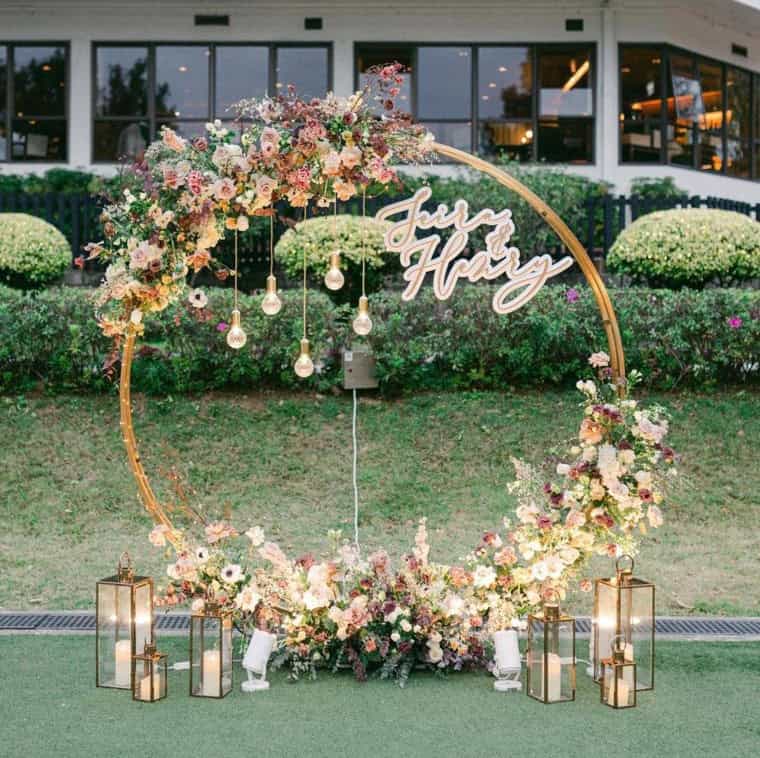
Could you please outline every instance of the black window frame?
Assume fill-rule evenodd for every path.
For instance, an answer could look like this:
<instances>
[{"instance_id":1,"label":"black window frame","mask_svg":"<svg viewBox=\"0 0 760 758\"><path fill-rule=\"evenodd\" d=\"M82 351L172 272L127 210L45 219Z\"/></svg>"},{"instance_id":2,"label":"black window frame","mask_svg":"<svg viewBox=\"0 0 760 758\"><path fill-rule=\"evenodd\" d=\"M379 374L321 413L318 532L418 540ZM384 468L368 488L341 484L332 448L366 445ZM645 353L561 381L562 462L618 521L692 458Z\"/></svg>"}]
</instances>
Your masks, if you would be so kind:
<instances>
[{"instance_id":1,"label":"black window frame","mask_svg":"<svg viewBox=\"0 0 760 758\"><path fill-rule=\"evenodd\" d=\"M660 42L619 42L618 50L618 165L649 167L660 165L688 171L694 171L707 176L719 176L731 179L754 182L760 181L760 167L757 160L760 156L760 124L753 118L757 107L756 99L760 90L760 72L723 60L701 54L682 47ZM692 57L695 76L698 75L700 62L720 66L722 85L721 93L722 109L721 141L723 160L720 171L710 171L702 169L697 165L699 153L696 143L699 129L696 123L691 127L693 132L691 165L668 162L667 148L668 144L668 97L671 62L672 55ZM620 125L624 123L620 118L623 113L622 56L624 48L642 48L660 51L660 73L661 105L659 122L661 135L660 158L659 162L623 161L623 133ZM727 105L727 79L729 69L735 69L750 75L750 133L746 139L750 147L749 164L750 168L749 176L738 176L727 172L728 125L725 116Z\"/></svg>"},{"instance_id":2,"label":"black window frame","mask_svg":"<svg viewBox=\"0 0 760 758\"><path fill-rule=\"evenodd\" d=\"M594 40L577 40L558 42L498 42L416 41L355 41L353 49L354 73L354 89L360 87L359 55L361 50L379 50L385 48L409 48L411 52L412 70L410 113L417 119L416 107L418 79L416 75L418 48L423 47L456 47L469 49L471 62L471 84L470 152L480 155L480 121L478 113L479 71L479 48L528 48L533 71L531 96L532 110L530 118L520 118L488 119L504 123L524 123L530 120L533 136L530 163L540 162L549 165L564 165L563 162L551 162L538 159L539 110L538 106L539 90L538 62L540 53L545 50L558 52L585 47L590 50L592 102L592 115L588 117L558 117L558 120L587 120L591 122L591 161L572 165L593 166L597 165L598 45ZM430 119L430 123L468 123L464 118Z\"/></svg>"},{"instance_id":3,"label":"black window frame","mask_svg":"<svg viewBox=\"0 0 760 758\"><path fill-rule=\"evenodd\" d=\"M139 41L100 40L91 42L91 135L90 156L92 165L116 165L120 160L95 160L95 126L97 122L123 122L148 121L148 143L156 139L159 123L175 120L185 123L197 123L204 124L215 119L226 121L232 120L231 114L216 112L216 69L217 63L216 48L221 47L257 47L268 49L267 92L274 97L279 91L275 88L278 50L286 48L323 48L327 54L327 72L326 91L332 90L334 78L332 42L306 41L276 41L237 40L191 41L177 40ZM168 116L157 116L155 100L156 73L156 50L160 47L196 47L209 49L208 84L208 117L172 118ZM141 116L97 116L97 53L99 48L148 48L147 85L148 113Z\"/></svg>"},{"instance_id":4,"label":"black window frame","mask_svg":"<svg viewBox=\"0 0 760 758\"><path fill-rule=\"evenodd\" d=\"M0 154L0 164L12 164L17 165L38 164L65 165L69 163L70 151L70 111L71 89L71 41L34 39L28 40L12 40L0 39L0 47L6 48L6 101L5 105L6 151L5 155ZM27 120L64 122L65 146L64 157L59 159L37 158L14 159L12 154L13 128L13 121L17 119L14 100L15 88L15 51L17 47L56 47L64 49L64 112L63 116L40 116L25 113L22 119Z\"/></svg>"}]
</instances>

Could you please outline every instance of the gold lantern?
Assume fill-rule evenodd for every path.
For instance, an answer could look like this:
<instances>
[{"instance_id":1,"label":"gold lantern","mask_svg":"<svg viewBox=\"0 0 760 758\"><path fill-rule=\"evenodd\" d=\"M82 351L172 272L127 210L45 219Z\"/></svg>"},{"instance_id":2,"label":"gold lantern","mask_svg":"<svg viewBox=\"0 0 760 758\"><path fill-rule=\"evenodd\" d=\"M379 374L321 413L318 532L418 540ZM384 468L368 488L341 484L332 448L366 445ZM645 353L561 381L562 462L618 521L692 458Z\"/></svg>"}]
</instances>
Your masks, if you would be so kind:
<instances>
[{"instance_id":1,"label":"gold lantern","mask_svg":"<svg viewBox=\"0 0 760 758\"><path fill-rule=\"evenodd\" d=\"M203 610L191 615L190 636L190 696L222 698L232 690L232 613L222 608L211 599L206 602Z\"/></svg>"},{"instance_id":2,"label":"gold lantern","mask_svg":"<svg viewBox=\"0 0 760 758\"><path fill-rule=\"evenodd\" d=\"M156 650L155 645L145 642L143 653L134 656L133 688L132 692L134 700L145 702L155 702L167 697L167 655Z\"/></svg>"},{"instance_id":3,"label":"gold lantern","mask_svg":"<svg viewBox=\"0 0 760 758\"><path fill-rule=\"evenodd\" d=\"M625 654L626 644L623 635L618 635L613 640L611 644L612 657L601 660L600 701L613 708L619 709L637 706L637 667L635 662L626 660Z\"/></svg>"},{"instance_id":4,"label":"gold lantern","mask_svg":"<svg viewBox=\"0 0 760 758\"><path fill-rule=\"evenodd\" d=\"M575 645L575 618L562 614L558 602L544 602L542 616L528 615L527 668L527 695L546 704L575 700L576 678Z\"/></svg>"},{"instance_id":5,"label":"gold lantern","mask_svg":"<svg viewBox=\"0 0 760 758\"><path fill-rule=\"evenodd\" d=\"M595 581L594 610L592 621L592 655L595 681L600 681L602 674L602 657L607 655L613 640L621 635L625 643L624 653L625 661L637 663L636 689L640 691L654 689L655 601L655 588L653 584L633 576L634 560L625 554L616 561L616 575L609 579L599 579Z\"/></svg>"},{"instance_id":6,"label":"gold lantern","mask_svg":"<svg viewBox=\"0 0 760 758\"><path fill-rule=\"evenodd\" d=\"M116 575L104 579L96 583L96 686L131 690L133 686L133 659L136 653L143 650L146 643L153 643L154 638L153 603L153 580L148 577L135 576L128 553L124 553L119 562Z\"/></svg>"}]
</instances>

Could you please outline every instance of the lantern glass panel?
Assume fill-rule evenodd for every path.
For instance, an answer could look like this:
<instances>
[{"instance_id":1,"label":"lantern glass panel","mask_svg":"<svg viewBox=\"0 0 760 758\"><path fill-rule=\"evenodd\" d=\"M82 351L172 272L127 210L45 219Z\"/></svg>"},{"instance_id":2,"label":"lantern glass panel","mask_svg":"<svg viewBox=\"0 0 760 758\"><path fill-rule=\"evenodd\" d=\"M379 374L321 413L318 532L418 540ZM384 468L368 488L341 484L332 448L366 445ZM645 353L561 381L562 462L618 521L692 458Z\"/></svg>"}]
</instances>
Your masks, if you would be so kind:
<instances>
[{"instance_id":1,"label":"lantern glass panel","mask_svg":"<svg viewBox=\"0 0 760 758\"><path fill-rule=\"evenodd\" d=\"M574 700L576 675L575 670L575 632L573 619L563 618L551 621L531 616L529 623L528 688L529 695L546 703L560 702Z\"/></svg>"},{"instance_id":2,"label":"lantern glass panel","mask_svg":"<svg viewBox=\"0 0 760 758\"><path fill-rule=\"evenodd\" d=\"M653 689L654 680L654 586L634 578L630 585L621 588L621 633L632 647L626 656L626 660L634 660L637 666L636 677L637 691Z\"/></svg>"},{"instance_id":3,"label":"lantern glass panel","mask_svg":"<svg viewBox=\"0 0 760 758\"><path fill-rule=\"evenodd\" d=\"M153 642L152 635L152 588L151 584L137 584L135 588L135 651L142 651L146 643L150 644Z\"/></svg>"},{"instance_id":4,"label":"lantern glass panel","mask_svg":"<svg viewBox=\"0 0 760 758\"><path fill-rule=\"evenodd\" d=\"M134 685L133 694L136 701L152 702L165 698L167 693L167 663L166 656L147 656L137 656L135 660Z\"/></svg>"},{"instance_id":5,"label":"lantern glass panel","mask_svg":"<svg viewBox=\"0 0 760 758\"><path fill-rule=\"evenodd\" d=\"M104 582L97 585L97 604L98 608L97 629L97 653L98 661L97 682L99 686L129 689L131 682L131 663L133 651L131 633L132 609L132 585Z\"/></svg>"},{"instance_id":6,"label":"lantern glass panel","mask_svg":"<svg viewBox=\"0 0 760 758\"><path fill-rule=\"evenodd\" d=\"M603 703L615 708L624 708L636 706L636 666L632 663L615 663L606 659L602 664L601 698Z\"/></svg>"},{"instance_id":7,"label":"lantern glass panel","mask_svg":"<svg viewBox=\"0 0 760 758\"><path fill-rule=\"evenodd\" d=\"M594 648L593 652L594 668L594 680L599 681L602 675L601 666L601 660L609 657L611 653L611 644L614 637L618 634L617 627L617 607L618 589L616 584L600 579L596 584L596 593L594 615L593 634Z\"/></svg>"},{"instance_id":8,"label":"lantern glass panel","mask_svg":"<svg viewBox=\"0 0 760 758\"><path fill-rule=\"evenodd\" d=\"M231 616L225 615L200 615L191 617L191 695L203 697L224 697L232 689L232 631Z\"/></svg>"}]
</instances>

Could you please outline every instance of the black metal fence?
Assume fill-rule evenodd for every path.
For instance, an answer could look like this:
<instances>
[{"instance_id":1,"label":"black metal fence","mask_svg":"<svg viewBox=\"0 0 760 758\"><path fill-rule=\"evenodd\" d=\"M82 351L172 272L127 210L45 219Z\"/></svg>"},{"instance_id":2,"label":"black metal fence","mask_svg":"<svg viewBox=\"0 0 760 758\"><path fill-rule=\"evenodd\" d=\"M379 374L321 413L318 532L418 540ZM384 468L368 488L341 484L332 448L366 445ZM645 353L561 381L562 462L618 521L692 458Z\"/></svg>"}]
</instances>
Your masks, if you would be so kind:
<instances>
[{"instance_id":1,"label":"black metal fence","mask_svg":"<svg viewBox=\"0 0 760 758\"><path fill-rule=\"evenodd\" d=\"M760 222L760 202L754 204L714 197L684 196L665 198L650 198L639 196L606 195L589 198L586 204L586 227L573 230L585 244L589 254L605 257L619 233L639 217L655 211L678 208L714 208L739 212ZM83 246L90 241L103 239L98 219L102 208L102 201L87 194L65 193L0 193L0 212L21 212L40 217L57 227L67 238L71 246L74 259L83 254ZM268 256L268 239L245 234L241 244L242 263L254 269L265 267ZM355 199L347 203L344 213L361 213L361 200ZM367 214L374 215L383 203L382 199L367 200ZM277 238L287 228L278 222L276 233Z\"/></svg>"}]
</instances>

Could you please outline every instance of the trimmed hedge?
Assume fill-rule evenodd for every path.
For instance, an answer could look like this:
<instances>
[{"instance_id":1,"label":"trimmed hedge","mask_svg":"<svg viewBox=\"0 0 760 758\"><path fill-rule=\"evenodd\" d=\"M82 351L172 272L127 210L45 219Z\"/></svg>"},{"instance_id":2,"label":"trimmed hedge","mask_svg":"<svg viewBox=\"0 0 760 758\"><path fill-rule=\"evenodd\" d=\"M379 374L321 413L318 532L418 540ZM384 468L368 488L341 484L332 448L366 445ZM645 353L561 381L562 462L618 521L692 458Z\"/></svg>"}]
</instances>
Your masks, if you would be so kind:
<instances>
[{"instance_id":1,"label":"trimmed hedge","mask_svg":"<svg viewBox=\"0 0 760 758\"><path fill-rule=\"evenodd\" d=\"M65 237L53 226L40 218L20 213L0 213L0 281L15 287L28 288L37 288L61 278L71 262L71 248Z\"/></svg>"},{"instance_id":2,"label":"trimmed hedge","mask_svg":"<svg viewBox=\"0 0 760 758\"><path fill-rule=\"evenodd\" d=\"M545 287L528 306L504 318L491 311L489 287L471 286L457 290L450 301L439 303L427 289L412 303L403 303L397 293L383 293L372 298L373 333L370 340L377 357L382 389L385 394L437 390L571 384L587 370L586 355L606 347L597 307L587 287L572 293L560 286ZM224 340L224 326L233 303L229 289L211 289L208 308L200 312L184 303L148 323L148 332L134 365L134 389L154 393L193 392L227 387L329 389L340 386L340 349L351 337L350 323L355 308L334 305L324 293L309 292L309 335L318 372L304 383L291 370L301 334L299 293L283 292L284 310L275 318L264 317L257 298L242 296L240 305L249 341L243 351L230 351ZM620 321L629 369L641 370L646 386L666 389L681 385L707 387L720 383L758 382L760 355L760 292L745 290L668 291L630 288L611 292ZM19 392L40 384L47 390L105 390L113 385L101 371L113 344L101 334L92 316L91 292L70 288L50 289L34 295L0 287L0 391Z\"/></svg>"},{"instance_id":3,"label":"trimmed hedge","mask_svg":"<svg viewBox=\"0 0 760 758\"><path fill-rule=\"evenodd\" d=\"M760 224L746 216L735 212L712 209L685 209L654 212L643 216L622 232L612 246L607 261L610 270L626 274L639 281L645 281L654 286L679 287L698 287L714 281L725 284L744 281L760 277Z\"/></svg>"}]
</instances>

